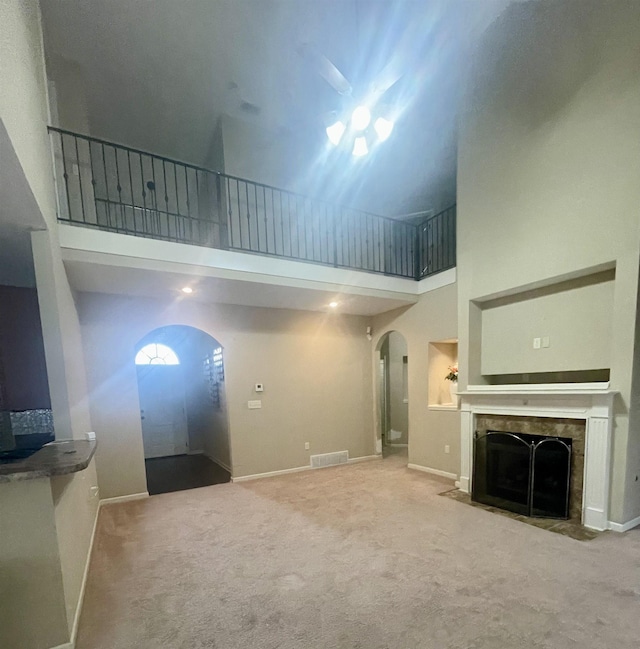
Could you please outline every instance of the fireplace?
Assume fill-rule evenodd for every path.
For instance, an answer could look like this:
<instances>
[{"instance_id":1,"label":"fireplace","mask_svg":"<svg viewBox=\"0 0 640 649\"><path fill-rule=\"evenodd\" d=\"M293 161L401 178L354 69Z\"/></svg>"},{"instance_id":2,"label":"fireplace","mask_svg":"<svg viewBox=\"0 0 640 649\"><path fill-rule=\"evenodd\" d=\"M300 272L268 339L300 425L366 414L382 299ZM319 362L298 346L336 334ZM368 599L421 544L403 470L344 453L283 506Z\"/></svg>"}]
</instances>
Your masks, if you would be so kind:
<instances>
[{"instance_id":1,"label":"fireplace","mask_svg":"<svg viewBox=\"0 0 640 649\"><path fill-rule=\"evenodd\" d=\"M474 449L474 467L472 500L527 516L569 519L569 506L572 440L568 438L561 438L501 431L488 431L482 434L476 433Z\"/></svg>"},{"instance_id":2,"label":"fireplace","mask_svg":"<svg viewBox=\"0 0 640 649\"><path fill-rule=\"evenodd\" d=\"M524 515L566 517L592 529L603 530L612 528L608 516L614 390L610 390L608 384L533 384L527 385L471 385L461 392L461 468L457 487L483 503L492 498L491 505L510 509ZM538 455L544 450L549 452L546 459ZM534 463L532 444L539 461ZM563 507L568 493L568 511ZM536 483L544 493L536 493ZM495 476L487 480L485 475Z\"/></svg>"}]
</instances>

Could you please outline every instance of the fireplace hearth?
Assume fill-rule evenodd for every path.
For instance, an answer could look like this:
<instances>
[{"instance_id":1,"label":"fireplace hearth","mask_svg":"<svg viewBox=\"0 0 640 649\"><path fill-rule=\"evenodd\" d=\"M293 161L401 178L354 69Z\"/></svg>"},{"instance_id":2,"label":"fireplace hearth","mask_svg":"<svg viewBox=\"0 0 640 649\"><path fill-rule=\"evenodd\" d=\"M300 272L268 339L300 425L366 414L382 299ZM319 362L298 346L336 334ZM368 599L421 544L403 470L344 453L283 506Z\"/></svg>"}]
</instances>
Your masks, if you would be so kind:
<instances>
[{"instance_id":1,"label":"fireplace hearth","mask_svg":"<svg viewBox=\"0 0 640 649\"><path fill-rule=\"evenodd\" d=\"M474 468L472 500L531 517L567 519L570 515L569 509L572 445L572 439L502 431L491 430L475 434L474 455Z\"/></svg>"}]
</instances>

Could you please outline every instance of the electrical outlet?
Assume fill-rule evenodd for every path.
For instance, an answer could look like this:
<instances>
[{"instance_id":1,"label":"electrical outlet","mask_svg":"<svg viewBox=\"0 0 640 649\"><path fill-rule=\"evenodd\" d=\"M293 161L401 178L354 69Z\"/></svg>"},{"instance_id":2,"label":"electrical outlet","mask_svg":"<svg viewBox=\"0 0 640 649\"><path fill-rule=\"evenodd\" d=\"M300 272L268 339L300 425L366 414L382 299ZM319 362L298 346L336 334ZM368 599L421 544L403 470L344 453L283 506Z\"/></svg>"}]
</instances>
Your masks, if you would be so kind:
<instances>
[{"instance_id":1,"label":"electrical outlet","mask_svg":"<svg viewBox=\"0 0 640 649\"><path fill-rule=\"evenodd\" d=\"M449 454L450 452L450 445L446 445L445 444L444 449L445 454Z\"/></svg>"},{"instance_id":2,"label":"electrical outlet","mask_svg":"<svg viewBox=\"0 0 640 649\"><path fill-rule=\"evenodd\" d=\"M304 446L305 450L309 450L310 448L310 444L311 443L307 442L306 441Z\"/></svg>"},{"instance_id":3,"label":"electrical outlet","mask_svg":"<svg viewBox=\"0 0 640 649\"><path fill-rule=\"evenodd\" d=\"M536 349L540 349L541 347L541 338L537 337L533 339L533 348Z\"/></svg>"},{"instance_id":4,"label":"electrical outlet","mask_svg":"<svg viewBox=\"0 0 640 649\"><path fill-rule=\"evenodd\" d=\"M255 386L255 391L258 392L263 392L264 390L263 384L261 383L256 383Z\"/></svg>"}]
</instances>

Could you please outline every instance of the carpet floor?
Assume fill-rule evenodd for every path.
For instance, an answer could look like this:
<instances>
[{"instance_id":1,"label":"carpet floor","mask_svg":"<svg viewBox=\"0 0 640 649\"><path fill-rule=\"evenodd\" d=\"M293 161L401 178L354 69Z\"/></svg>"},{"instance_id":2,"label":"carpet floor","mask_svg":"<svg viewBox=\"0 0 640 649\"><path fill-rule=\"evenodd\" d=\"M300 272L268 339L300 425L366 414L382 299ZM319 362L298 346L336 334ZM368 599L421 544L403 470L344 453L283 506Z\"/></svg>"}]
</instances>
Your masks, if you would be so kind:
<instances>
[{"instance_id":1,"label":"carpet floor","mask_svg":"<svg viewBox=\"0 0 640 649\"><path fill-rule=\"evenodd\" d=\"M439 496L452 482L407 469L405 457L397 457L243 483L233 483L162 495L101 508L76 649L474 649L597 648L636 649L640 642L640 528L623 534L608 533L584 543Z\"/></svg>"}]
</instances>

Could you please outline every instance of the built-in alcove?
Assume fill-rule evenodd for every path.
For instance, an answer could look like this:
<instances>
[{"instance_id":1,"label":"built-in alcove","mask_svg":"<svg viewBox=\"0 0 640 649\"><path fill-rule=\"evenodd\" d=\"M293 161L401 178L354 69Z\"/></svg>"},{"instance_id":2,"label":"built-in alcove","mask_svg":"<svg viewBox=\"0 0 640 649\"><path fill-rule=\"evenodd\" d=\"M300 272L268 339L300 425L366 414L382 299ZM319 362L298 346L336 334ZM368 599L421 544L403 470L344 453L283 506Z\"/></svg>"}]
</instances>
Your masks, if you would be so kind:
<instances>
[{"instance_id":1,"label":"built-in alcove","mask_svg":"<svg viewBox=\"0 0 640 649\"><path fill-rule=\"evenodd\" d=\"M442 341L430 342L429 347L428 370L428 408L458 409L458 398L452 394L452 382L445 378L449 373L451 367L458 365L458 339L450 339ZM457 383L453 383L453 388L457 391Z\"/></svg>"},{"instance_id":2,"label":"built-in alcove","mask_svg":"<svg viewBox=\"0 0 640 649\"><path fill-rule=\"evenodd\" d=\"M472 301L470 317L470 340L477 351L469 357L469 383L479 385L551 384L566 383L606 383L609 379L611 359L612 320L615 279L615 268L611 266L585 270L578 276L557 278L542 285L521 287L506 294L495 295Z\"/></svg>"}]
</instances>

